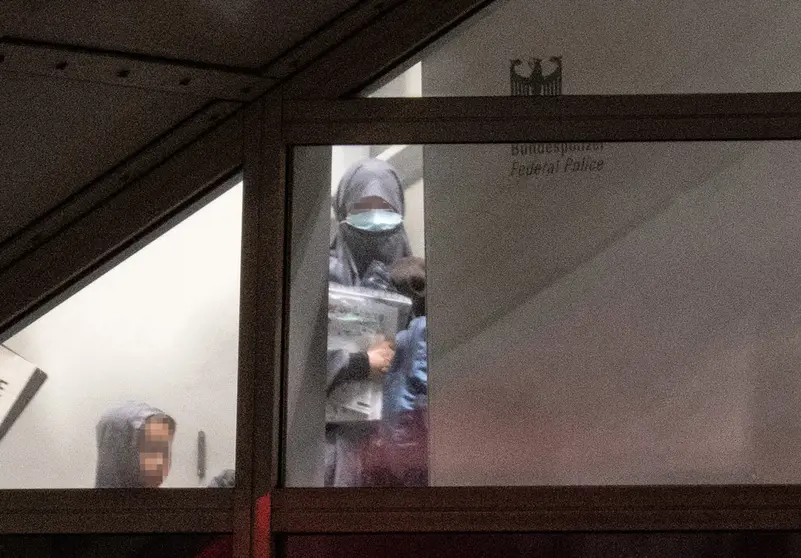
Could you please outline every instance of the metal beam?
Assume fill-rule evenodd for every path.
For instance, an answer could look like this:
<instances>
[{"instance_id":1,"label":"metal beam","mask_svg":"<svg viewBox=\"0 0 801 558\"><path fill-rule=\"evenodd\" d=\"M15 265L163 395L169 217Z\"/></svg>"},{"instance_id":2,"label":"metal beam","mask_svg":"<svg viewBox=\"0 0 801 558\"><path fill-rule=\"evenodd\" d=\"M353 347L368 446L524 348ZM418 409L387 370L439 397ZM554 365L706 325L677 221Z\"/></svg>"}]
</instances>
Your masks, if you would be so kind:
<instances>
[{"instance_id":1,"label":"metal beam","mask_svg":"<svg viewBox=\"0 0 801 558\"><path fill-rule=\"evenodd\" d=\"M801 518L801 488L794 486L599 486L580 487L439 487L388 489L348 489L347 493L329 489L283 489L274 494L274 531L281 534L296 533L443 532L630 531L725 530L772 530L797 529Z\"/></svg>"},{"instance_id":2,"label":"metal beam","mask_svg":"<svg viewBox=\"0 0 801 558\"><path fill-rule=\"evenodd\" d=\"M232 511L233 491L222 489L167 489L163 490L141 489L78 489L69 491L59 490L4 490L0 518L0 533L51 533L176 532L213 533L230 531L232 527Z\"/></svg>"},{"instance_id":3,"label":"metal beam","mask_svg":"<svg viewBox=\"0 0 801 558\"><path fill-rule=\"evenodd\" d=\"M286 203L285 174L285 149L281 137L282 105L279 91L249 108L246 115L246 130L244 146L244 182L243 249L241 285L239 383L237 446L237 463L243 474L242 487L237 477L234 546L236 556L251 556L269 534L255 532L257 510L252 507L277 486L279 469L280 377L283 362L285 298Z\"/></svg>"},{"instance_id":4,"label":"metal beam","mask_svg":"<svg viewBox=\"0 0 801 558\"><path fill-rule=\"evenodd\" d=\"M263 67L261 71L263 76L280 79L284 79L303 70L309 64L346 39L352 36L384 14L407 0L364 0L341 14L334 20L282 54Z\"/></svg>"},{"instance_id":5,"label":"metal beam","mask_svg":"<svg viewBox=\"0 0 801 558\"><path fill-rule=\"evenodd\" d=\"M341 144L498 143L546 141L656 141L801 139L801 94L787 94L732 94L675 96L543 97L539 98L521 97L387 99L358 99L335 101L296 100L287 104L283 138L290 144L333 145Z\"/></svg>"},{"instance_id":6,"label":"metal beam","mask_svg":"<svg viewBox=\"0 0 801 558\"><path fill-rule=\"evenodd\" d=\"M288 99L303 98L332 99L355 93L362 89L381 76L484 7L490 4L492 0L408 0L384 13L367 27L337 45L285 83L284 97Z\"/></svg>"},{"instance_id":7,"label":"metal beam","mask_svg":"<svg viewBox=\"0 0 801 558\"><path fill-rule=\"evenodd\" d=\"M9 72L85 82L97 82L118 86L178 93L210 99L237 101L250 101L261 95L278 81L250 72L128 54L100 51L69 46L44 44L31 41L6 37L0 41L0 73Z\"/></svg>"}]
</instances>

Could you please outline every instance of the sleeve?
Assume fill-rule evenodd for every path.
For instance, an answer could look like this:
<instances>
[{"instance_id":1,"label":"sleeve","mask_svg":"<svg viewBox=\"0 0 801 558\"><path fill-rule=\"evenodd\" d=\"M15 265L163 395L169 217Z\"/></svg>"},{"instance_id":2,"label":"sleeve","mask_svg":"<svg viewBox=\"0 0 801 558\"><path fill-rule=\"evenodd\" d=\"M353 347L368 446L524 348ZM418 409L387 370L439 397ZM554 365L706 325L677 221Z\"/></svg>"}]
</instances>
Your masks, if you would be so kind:
<instances>
[{"instance_id":1,"label":"sleeve","mask_svg":"<svg viewBox=\"0 0 801 558\"><path fill-rule=\"evenodd\" d=\"M339 350L328 350L327 355L327 370L326 393L330 394L333 389L344 382L363 380L369 378L370 369L368 356L366 352L350 353L341 349Z\"/></svg>"},{"instance_id":2,"label":"sleeve","mask_svg":"<svg viewBox=\"0 0 801 558\"><path fill-rule=\"evenodd\" d=\"M414 397L415 401L414 408L418 409L427 407L427 388L428 378L427 355L427 330L425 318L422 318L415 324L414 355L410 377L408 379L408 385L409 391Z\"/></svg>"}]
</instances>

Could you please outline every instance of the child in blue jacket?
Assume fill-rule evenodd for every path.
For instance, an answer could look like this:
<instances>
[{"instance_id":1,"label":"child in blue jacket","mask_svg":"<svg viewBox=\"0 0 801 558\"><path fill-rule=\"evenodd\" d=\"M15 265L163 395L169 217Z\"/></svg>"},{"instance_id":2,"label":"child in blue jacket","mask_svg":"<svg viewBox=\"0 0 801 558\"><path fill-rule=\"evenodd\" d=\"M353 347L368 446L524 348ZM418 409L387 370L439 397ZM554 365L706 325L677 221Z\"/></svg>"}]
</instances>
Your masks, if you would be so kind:
<instances>
[{"instance_id":1,"label":"child in blue jacket","mask_svg":"<svg viewBox=\"0 0 801 558\"><path fill-rule=\"evenodd\" d=\"M425 300L425 261L416 257L407 257L400 260L393 266L390 277L394 288L400 293L413 299L412 318L406 330L399 332L396 338L396 352L384 380L382 423L377 434L373 437L365 466L367 484L375 486L426 486L428 477L427 424L427 382L428 378Z\"/></svg>"}]
</instances>

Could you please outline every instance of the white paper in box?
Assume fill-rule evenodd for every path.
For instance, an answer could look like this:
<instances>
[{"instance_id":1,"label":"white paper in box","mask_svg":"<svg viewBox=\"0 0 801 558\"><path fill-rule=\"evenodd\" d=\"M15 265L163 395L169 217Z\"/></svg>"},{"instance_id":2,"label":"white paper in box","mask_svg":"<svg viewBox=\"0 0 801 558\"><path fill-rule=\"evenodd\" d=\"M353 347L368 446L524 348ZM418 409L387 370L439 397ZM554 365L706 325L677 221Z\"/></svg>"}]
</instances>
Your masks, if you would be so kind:
<instances>
[{"instance_id":1,"label":"white paper in box","mask_svg":"<svg viewBox=\"0 0 801 558\"><path fill-rule=\"evenodd\" d=\"M357 352L366 350L382 337L393 342L398 332L406 327L413 302L407 297L394 293L359 287L347 287L331 284L329 288L328 329L328 348ZM345 422L379 420L381 415L383 385L379 381L365 380L345 383L335 388L328 398L326 408L326 422Z\"/></svg>"}]
</instances>

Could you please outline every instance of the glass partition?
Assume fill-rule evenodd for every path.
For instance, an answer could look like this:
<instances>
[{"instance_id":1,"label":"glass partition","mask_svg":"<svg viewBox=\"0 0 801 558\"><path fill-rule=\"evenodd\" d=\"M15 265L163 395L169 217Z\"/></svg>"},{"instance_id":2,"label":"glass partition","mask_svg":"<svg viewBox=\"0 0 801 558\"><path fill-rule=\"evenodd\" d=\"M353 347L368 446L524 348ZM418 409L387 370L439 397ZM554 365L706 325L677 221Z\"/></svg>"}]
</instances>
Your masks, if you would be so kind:
<instances>
[{"instance_id":1,"label":"glass partition","mask_svg":"<svg viewBox=\"0 0 801 558\"><path fill-rule=\"evenodd\" d=\"M498 0L411 61L412 67L400 77L394 73L367 90L367 94L379 97L549 95L784 92L801 90L801 44L796 31L801 23L801 6L790 0L770 0L766 2L689 0L647 2L627 1L557 2L541 0Z\"/></svg>"},{"instance_id":2,"label":"glass partition","mask_svg":"<svg viewBox=\"0 0 801 558\"><path fill-rule=\"evenodd\" d=\"M235 451L242 191L241 179L230 181L219 196L6 341L0 350L0 446L0 488L108 488L233 486Z\"/></svg>"},{"instance_id":3,"label":"glass partition","mask_svg":"<svg viewBox=\"0 0 801 558\"><path fill-rule=\"evenodd\" d=\"M801 163L801 147L793 141L504 144L295 148L293 176L289 361L285 478L287 486L423 486L618 485L798 483L800 479L801 424L797 410L801 391L801 229L797 217L801 201L795 170ZM421 256L422 270L403 257Z\"/></svg>"}]
</instances>

